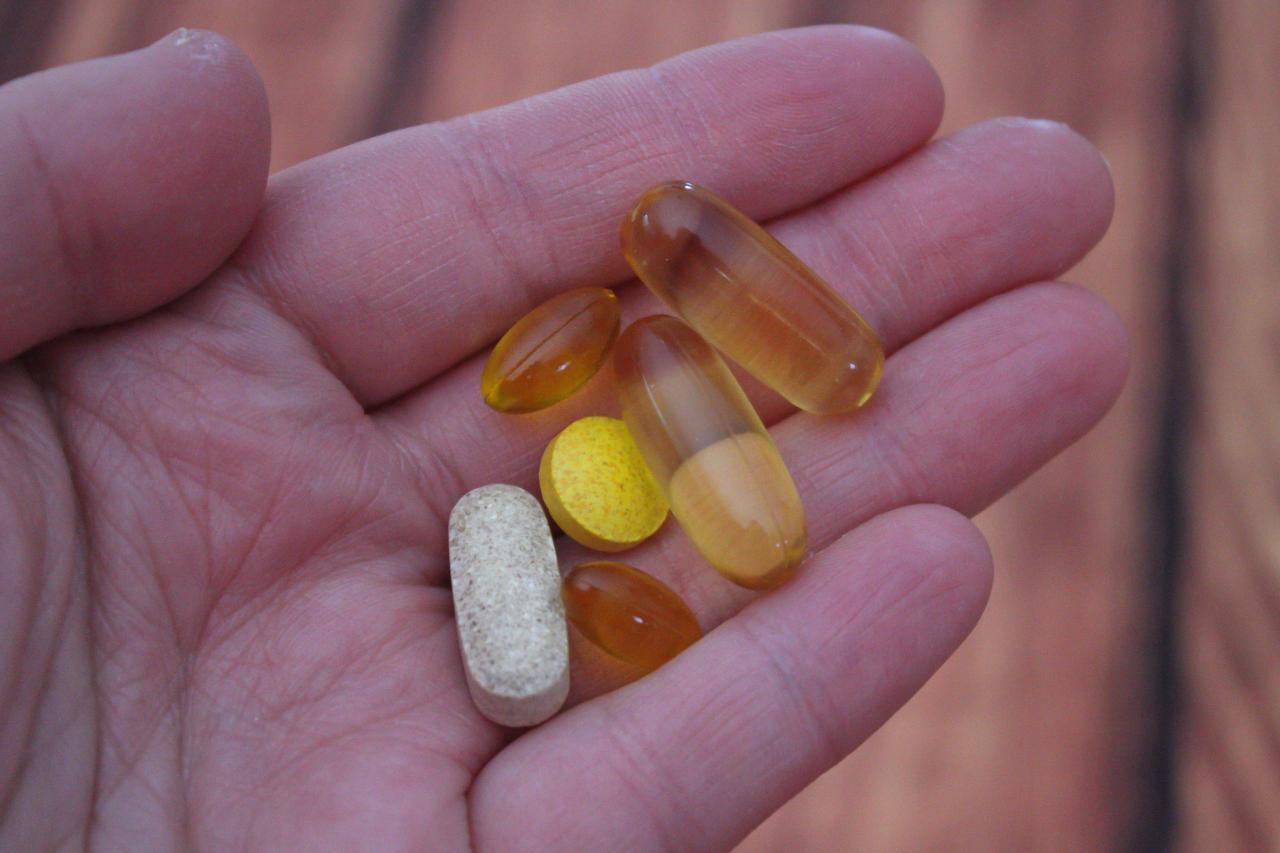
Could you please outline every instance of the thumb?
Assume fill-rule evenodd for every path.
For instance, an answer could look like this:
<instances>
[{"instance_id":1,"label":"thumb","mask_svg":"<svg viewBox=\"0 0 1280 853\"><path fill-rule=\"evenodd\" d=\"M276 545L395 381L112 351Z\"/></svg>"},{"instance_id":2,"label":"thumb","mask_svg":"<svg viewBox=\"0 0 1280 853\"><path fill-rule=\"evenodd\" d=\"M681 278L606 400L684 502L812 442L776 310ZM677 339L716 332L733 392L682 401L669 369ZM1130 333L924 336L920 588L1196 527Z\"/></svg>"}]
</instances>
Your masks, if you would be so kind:
<instances>
[{"instance_id":1,"label":"thumb","mask_svg":"<svg viewBox=\"0 0 1280 853\"><path fill-rule=\"evenodd\" d=\"M202 31L180 30L146 49L37 73L0 87L0 268L0 360L70 330L128 319L172 300L207 276L233 251L250 227L264 191L269 159L269 118L263 84L246 56L222 36Z\"/></svg>"}]
</instances>

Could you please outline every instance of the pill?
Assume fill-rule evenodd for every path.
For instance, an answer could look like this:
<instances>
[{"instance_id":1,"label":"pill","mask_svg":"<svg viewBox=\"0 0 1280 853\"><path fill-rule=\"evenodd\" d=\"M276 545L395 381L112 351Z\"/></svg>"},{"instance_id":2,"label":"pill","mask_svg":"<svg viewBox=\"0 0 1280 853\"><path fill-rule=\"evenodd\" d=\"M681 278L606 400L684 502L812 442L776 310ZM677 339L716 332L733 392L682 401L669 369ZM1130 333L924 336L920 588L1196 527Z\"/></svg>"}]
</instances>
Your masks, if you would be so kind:
<instances>
[{"instance_id":1,"label":"pill","mask_svg":"<svg viewBox=\"0 0 1280 853\"><path fill-rule=\"evenodd\" d=\"M874 392L883 370L884 355L879 339L865 320L797 257L750 219L713 193L686 181L656 185L639 198L622 225L622 252L639 278L667 305L713 345L800 409L819 414L845 412L861 406Z\"/></svg>"},{"instance_id":2,"label":"pill","mask_svg":"<svg viewBox=\"0 0 1280 853\"><path fill-rule=\"evenodd\" d=\"M541 494L551 516L566 534L587 547L606 552L621 551L639 544L658 530L668 514L667 501L644 461L626 425L620 419L591 415L573 422L549 443L543 454L539 471Z\"/></svg>"},{"instance_id":3,"label":"pill","mask_svg":"<svg viewBox=\"0 0 1280 853\"><path fill-rule=\"evenodd\" d=\"M735 378L711 346L678 318L654 315L638 321L623 332L614 351L613 364L624 419L645 460L668 499L673 516L704 557L730 580L750 588L773 587L788 578L806 551L805 514L796 487L778 451Z\"/></svg>"},{"instance_id":4,"label":"pill","mask_svg":"<svg viewBox=\"0 0 1280 853\"><path fill-rule=\"evenodd\" d=\"M567 628L560 591L560 576L549 526L537 498L516 486L496 484L479 487L467 493L454 505L449 522L450 577L460 644L467 681L474 704L486 718L506 726L530 726L550 717L564 703L569 685Z\"/></svg>"},{"instance_id":5,"label":"pill","mask_svg":"<svg viewBox=\"0 0 1280 853\"><path fill-rule=\"evenodd\" d=\"M619 329L619 309L615 293L605 288L585 287L563 293L541 304L516 322L495 346L486 363L481 380L482 395L488 405L500 411L512 413L532 412L552 405L570 396L591 378L606 359Z\"/></svg>"},{"instance_id":6,"label":"pill","mask_svg":"<svg viewBox=\"0 0 1280 853\"><path fill-rule=\"evenodd\" d=\"M701 638L701 630L694 614L679 596L665 584L650 575L623 563L608 561L595 561L577 565L564 579L562 590L566 615L571 624L586 638L610 654L646 673L655 670Z\"/></svg>"}]
</instances>

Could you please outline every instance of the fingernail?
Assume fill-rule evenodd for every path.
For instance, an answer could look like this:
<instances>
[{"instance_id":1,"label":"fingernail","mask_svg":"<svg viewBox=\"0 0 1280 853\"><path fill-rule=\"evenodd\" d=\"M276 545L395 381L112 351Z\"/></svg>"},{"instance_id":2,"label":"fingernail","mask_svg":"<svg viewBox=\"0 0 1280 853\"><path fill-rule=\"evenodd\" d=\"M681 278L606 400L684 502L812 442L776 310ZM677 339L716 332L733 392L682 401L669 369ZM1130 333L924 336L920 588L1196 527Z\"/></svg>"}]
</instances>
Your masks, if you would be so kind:
<instances>
[{"instance_id":1,"label":"fingernail","mask_svg":"<svg viewBox=\"0 0 1280 853\"><path fill-rule=\"evenodd\" d=\"M1027 128L1046 131L1058 131L1064 129L1070 130L1070 126L1063 122L1049 119L1017 116L1019 117L1002 117L995 120L999 124L1012 128Z\"/></svg>"},{"instance_id":2,"label":"fingernail","mask_svg":"<svg viewBox=\"0 0 1280 853\"><path fill-rule=\"evenodd\" d=\"M170 44L176 46L182 46L192 41L198 37L200 31L184 27L180 27L158 41L157 44Z\"/></svg>"},{"instance_id":3,"label":"fingernail","mask_svg":"<svg viewBox=\"0 0 1280 853\"><path fill-rule=\"evenodd\" d=\"M176 30L156 44L180 48L187 58L203 64L215 64L224 60L229 54L228 43L213 32L202 29L182 27Z\"/></svg>"}]
</instances>

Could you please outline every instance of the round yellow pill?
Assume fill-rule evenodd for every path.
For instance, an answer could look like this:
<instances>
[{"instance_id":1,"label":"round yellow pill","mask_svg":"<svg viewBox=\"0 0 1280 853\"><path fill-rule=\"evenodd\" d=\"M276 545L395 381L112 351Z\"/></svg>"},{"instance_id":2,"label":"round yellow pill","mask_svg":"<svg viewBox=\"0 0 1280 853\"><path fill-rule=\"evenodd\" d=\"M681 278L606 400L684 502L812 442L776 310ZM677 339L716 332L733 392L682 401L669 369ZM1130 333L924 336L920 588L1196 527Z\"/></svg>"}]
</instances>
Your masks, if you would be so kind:
<instances>
[{"instance_id":1,"label":"round yellow pill","mask_svg":"<svg viewBox=\"0 0 1280 853\"><path fill-rule=\"evenodd\" d=\"M573 422L552 440L542 456L539 474L542 497L553 519L574 540L596 550L614 552L635 546L656 532L666 518L668 505L624 423L619 419L591 415Z\"/></svg>"}]
</instances>

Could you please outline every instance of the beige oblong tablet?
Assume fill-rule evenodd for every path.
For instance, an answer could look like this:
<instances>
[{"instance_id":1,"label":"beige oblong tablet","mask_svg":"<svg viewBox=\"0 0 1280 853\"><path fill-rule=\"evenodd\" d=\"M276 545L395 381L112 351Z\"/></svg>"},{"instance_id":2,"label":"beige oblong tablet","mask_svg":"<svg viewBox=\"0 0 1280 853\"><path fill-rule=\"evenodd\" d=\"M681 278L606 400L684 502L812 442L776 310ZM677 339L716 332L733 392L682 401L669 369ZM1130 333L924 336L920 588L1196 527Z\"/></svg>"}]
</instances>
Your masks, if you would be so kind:
<instances>
[{"instance_id":1,"label":"beige oblong tablet","mask_svg":"<svg viewBox=\"0 0 1280 853\"><path fill-rule=\"evenodd\" d=\"M452 509L449 525L450 575L463 662L473 702L485 717L505 726L531 726L548 718L562 706L569 689L569 668L567 627L560 591L560 577L551 533L540 503L529 492L511 485L496 484L479 487L465 494Z\"/></svg>"}]
</instances>

